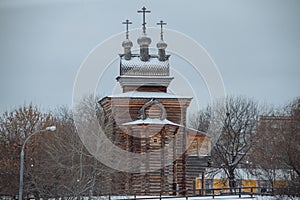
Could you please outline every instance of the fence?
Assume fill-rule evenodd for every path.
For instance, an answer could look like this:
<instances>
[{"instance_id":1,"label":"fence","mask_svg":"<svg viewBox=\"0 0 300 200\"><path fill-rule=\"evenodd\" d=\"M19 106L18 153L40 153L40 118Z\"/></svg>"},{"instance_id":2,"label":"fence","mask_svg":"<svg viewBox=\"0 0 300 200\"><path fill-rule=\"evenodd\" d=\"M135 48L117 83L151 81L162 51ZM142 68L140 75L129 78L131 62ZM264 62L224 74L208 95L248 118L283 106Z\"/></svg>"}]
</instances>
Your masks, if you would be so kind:
<instances>
[{"instance_id":1,"label":"fence","mask_svg":"<svg viewBox=\"0 0 300 200\"><path fill-rule=\"evenodd\" d=\"M142 200L161 199L184 198L187 200L190 198L194 197L207 196L205 197L211 196L213 199L218 196L237 196L241 199L242 195L247 195L251 197L260 195L267 196L272 196L278 193L283 194L281 190L285 188L277 188L255 187L237 187L235 188L210 188L203 191L201 189L197 190L190 191L186 190L177 190L163 191L149 192L146 194L141 195L131 194L125 194L121 196L110 194L103 195L99 195L105 199L114 200ZM17 199L17 197L13 197L0 194L0 200L6 200ZM175 193L177 195L171 195ZM89 199L93 199L91 196ZM169 193L169 195L166 194Z\"/></svg>"},{"instance_id":2,"label":"fence","mask_svg":"<svg viewBox=\"0 0 300 200\"><path fill-rule=\"evenodd\" d=\"M194 196L200 196L202 195L200 194L205 194L201 196L211 196L214 198L216 196L224 196L231 195L229 196L237 195L240 199L242 195L248 195L251 197L253 197L257 195L274 195L274 193L273 189L269 188L255 187L237 187L235 188L219 188L205 189L204 193L200 188L198 195L194 192Z\"/></svg>"},{"instance_id":3,"label":"fence","mask_svg":"<svg viewBox=\"0 0 300 200\"><path fill-rule=\"evenodd\" d=\"M187 200L193 197L206 196L206 197L210 196L214 199L215 197L222 196L238 196L240 199L243 195L247 195L251 197L258 196L271 196L275 194L276 188L256 187L238 187L234 188L213 188L205 189L203 192L201 189L193 191L193 195L188 195L189 192L187 190L183 191L170 191L175 193L177 193L177 195L169 196L163 195L165 191L161 191L159 195L155 195L151 196L151 193L148 193L149 196L143 196L133 195L126 198L117 198L115 199L122 200L142 200L161 199L184 198ZM179 194L185 193L185 195L181 195Z\"/></svg>"},{"instance_id":4,"label":"fence","mask_svg":"<svg viewBox=\"0 0 300 200\"><path fill-rule=\"evenodd\" d=\"M151 194L152 193L148 193L149 196L140 196L134 195L130 197L124 198L118 198L118 200L142 200L161 199L159 200L165 199L180 198L184 198L188 200L188 198L203 196L211 196L213 199L218 196L237 196L240 198L244 195L248 195L251 197L253 197L257 195L261 195L270 196L274 195L274 191L272 188L254 187L238 187L234 188L217 188L205 189L205 191L202 191L201 189L193 191L193 195L188 195L189 192L187 190L183 191L171 191L173 194L173 192L179 194L185 193L187 195L178 195L170 196L162 195L166 192L160 190L160 194L158 196L156 195L151 196ZM155 192L156 194L159 192Z\"/></svg>"}]
</instances>

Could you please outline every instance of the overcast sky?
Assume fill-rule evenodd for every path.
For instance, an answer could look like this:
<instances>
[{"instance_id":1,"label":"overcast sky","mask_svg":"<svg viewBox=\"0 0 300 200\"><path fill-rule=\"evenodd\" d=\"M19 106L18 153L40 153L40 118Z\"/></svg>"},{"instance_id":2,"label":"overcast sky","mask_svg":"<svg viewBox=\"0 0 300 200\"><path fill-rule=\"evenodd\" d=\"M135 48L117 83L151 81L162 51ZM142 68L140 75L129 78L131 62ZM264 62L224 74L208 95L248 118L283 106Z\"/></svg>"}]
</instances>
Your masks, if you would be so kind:
<instances>
[{"instance_id":1,"label":"overcast sky","mask_svg":"<svg viewBox=\"0 0 300 200\"><path fill-rule=\"evenodd\" d=\"M0 112L10 110L26 103L32 103L46 109L51 109L59 105L71 105L73 84L79 67L92 49L100 43L113 35L125 31L121 22L128 18L133 22L132 28L141 28L141 16L135 12L144 6L153 11L147 17L148 26L154 26L161 18L168 23L167 27L185 34L191 37L205 48L218 67L222 76L227 94L240 95L245 95L269 104L282 105L300 95L300 6L300 0L225 0L221 1L213 0L109 0L0 0L0 9ZM112 67L111 82L98 87L113 88L119 67L117 63ZM116 56L122 52L115 52Z\"/></svg>"}]
</instances>

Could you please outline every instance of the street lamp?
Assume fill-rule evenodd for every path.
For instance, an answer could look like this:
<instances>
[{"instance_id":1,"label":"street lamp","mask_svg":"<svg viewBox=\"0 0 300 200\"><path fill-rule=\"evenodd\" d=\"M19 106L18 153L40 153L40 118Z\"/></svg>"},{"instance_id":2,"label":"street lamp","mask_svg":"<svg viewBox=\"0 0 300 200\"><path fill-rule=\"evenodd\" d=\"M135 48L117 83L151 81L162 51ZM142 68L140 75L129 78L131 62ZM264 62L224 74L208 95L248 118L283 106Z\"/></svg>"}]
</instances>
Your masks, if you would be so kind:
<instances>
[{"instance_id":1,"label":"street lamp","mask_svg":"<svg viewBox=\"0 0 300 200\"><path fill-rule=\"evenodd\" d=\"M20 157L20 171L19 188L19 200L22 200L23 192L23 180L24 164L24 152L25 146L28 140L33 136L38 133L46 132L47 131L54 131L56 130L56 126L49 126L42 130L38 130L29 135L25 140L22 146Z\"/></svg>"}]
</instances>

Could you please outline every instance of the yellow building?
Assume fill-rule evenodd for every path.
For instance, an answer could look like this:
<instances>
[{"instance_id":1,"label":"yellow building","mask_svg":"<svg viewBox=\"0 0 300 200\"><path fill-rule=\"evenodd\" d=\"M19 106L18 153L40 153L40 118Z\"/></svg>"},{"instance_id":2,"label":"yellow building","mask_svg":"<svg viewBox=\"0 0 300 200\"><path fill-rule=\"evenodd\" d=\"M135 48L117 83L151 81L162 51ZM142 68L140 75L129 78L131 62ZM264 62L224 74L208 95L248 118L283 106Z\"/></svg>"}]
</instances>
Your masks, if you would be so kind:
<instances>
[{"instance_id":1,"label":"yellow building","mask_svg":"<svg viewBox=\"0 0 300 200\"><path fill-rule=\"evenodd\" d=\"M262 175L258 177L251 174L245 169L236 169L236 188L242 188L241 192L262 192L261 189L272 188L272 187L279 188L285 187L289 178L285 175L288 173L284 170L279 169L275 171L275 180L271 181L265 176ZM206 171L205 181L205 185L206 193L213 193L208 189L215 189L214 194L226 193L229 192L229 182L227 178L225 173L221 170L212 169L211 171ZM201 178L196 178L196 189L201 189ZM263 174L262 172L257 174Z\"/></svg>"}]
</instances>

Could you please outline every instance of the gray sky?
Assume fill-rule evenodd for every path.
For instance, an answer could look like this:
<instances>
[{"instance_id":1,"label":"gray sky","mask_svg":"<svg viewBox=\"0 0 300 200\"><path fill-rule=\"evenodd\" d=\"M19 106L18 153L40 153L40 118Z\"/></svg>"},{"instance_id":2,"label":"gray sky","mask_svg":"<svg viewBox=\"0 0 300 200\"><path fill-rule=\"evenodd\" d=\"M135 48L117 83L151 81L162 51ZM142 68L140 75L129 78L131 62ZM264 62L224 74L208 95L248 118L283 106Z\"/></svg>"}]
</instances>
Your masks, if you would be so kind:
<instances>
[{"instance_id":1,"label":"gray sky","mask_svg":"<svg viewBox=\"0 0 300 200\"><path fill-rule=\"evenodd\" d=\"M268 104L281 105L300 95L300 22L300 0L294 0L191 0L187 1L170 0L38 0L0 0L0 7L0 108L0 112L6 111L27 103L31 102L45 109L51 109L59 105L72 105L72 90L77 71L85 58L94 47L112 35L124 31L122 21L128 18L133 22L132 28L141 28L141 16L135 12L144 5L153 12L146 18L149 26L154 26L161 18L168 23L167 27L181 32L188 35L202 45L208 52L218 67L222 76L227 94L246 95ZM111 70L111 82L98 87L113 88L119 67L117 63Z\"/></svg>"}]
</instances>

